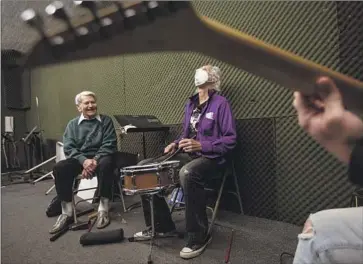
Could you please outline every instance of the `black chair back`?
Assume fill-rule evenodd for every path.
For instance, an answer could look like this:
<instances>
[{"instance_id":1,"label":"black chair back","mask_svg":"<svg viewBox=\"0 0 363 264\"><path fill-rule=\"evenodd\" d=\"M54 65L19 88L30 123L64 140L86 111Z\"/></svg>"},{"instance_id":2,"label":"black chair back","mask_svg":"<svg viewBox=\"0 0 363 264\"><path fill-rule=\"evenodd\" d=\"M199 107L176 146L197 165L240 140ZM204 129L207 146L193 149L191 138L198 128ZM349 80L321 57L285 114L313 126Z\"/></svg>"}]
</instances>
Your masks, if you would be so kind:
<instances>
[{"instance_id":1,"label":"black chair back","mask_svg":"<svg viewBox=\"0 0 363 264\"><path fill-rule=\"evenodd\" d=\"M136 154L125 152L120 152L118 151L115 155L115 163L117 169L120 169L124 167L136 165L138 162L138 155Z\"/></svg>"}]
</instances>

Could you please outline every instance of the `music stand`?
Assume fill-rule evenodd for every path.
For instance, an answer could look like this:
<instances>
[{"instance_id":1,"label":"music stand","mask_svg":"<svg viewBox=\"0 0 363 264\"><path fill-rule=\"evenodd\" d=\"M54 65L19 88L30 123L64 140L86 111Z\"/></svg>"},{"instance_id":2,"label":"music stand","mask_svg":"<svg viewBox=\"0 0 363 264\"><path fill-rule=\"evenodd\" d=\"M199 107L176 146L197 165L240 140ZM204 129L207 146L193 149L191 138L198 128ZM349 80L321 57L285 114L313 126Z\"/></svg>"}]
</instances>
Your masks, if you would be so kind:
<instances>
[{"instance_id":1,"label":"music stand","mask_svg":"<svg viewBox=\"0 0 363 264\"><path fill-rule=\"evenodd\" d=\"M166 140L166 136L170 129L170 126L163 125L157 117L150 115L114 115L114 117L122 128L121 131L123 134L132 133L142 133L142 138L143 158L145 159L147 158L146 151L146 145L145 132L164 132L164 141ZM131 126L125 130L124 128L128 126Z\"/></svg>"}]
</instances>

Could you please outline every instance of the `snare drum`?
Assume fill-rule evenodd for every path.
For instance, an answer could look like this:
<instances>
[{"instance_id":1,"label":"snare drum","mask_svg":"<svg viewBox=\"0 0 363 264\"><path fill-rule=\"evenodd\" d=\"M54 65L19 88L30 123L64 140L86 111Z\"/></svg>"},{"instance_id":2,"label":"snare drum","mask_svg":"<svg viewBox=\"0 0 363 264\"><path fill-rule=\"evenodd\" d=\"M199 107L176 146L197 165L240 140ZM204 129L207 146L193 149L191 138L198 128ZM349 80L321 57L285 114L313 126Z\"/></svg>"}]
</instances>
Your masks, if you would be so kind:
<instances>
[{"instance_id":1,"label":"snare drum","mask_svg":"<svg viewBox=\"0 0 363 264\"><path fill-rule=\"evenodd\" d=\"M179 175L177 171L180 161L166 161L161 163L155 163L143 165L139 165L126 167L120 170L123 178L124 178L124 190L127 195L132 195L138 193L144 193L156 191L172 186L179 183Z\"/></svg>"}]
</instances>

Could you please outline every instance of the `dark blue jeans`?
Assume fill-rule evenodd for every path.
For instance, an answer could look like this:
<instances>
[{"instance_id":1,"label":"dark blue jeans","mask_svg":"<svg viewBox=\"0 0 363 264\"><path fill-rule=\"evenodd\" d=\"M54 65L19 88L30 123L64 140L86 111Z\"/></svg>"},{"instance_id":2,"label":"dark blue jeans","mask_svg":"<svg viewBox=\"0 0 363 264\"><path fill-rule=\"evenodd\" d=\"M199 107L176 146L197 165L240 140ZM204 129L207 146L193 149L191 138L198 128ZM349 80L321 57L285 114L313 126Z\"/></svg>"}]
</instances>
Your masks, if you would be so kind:
<instances>
[{"instance_id":1,"label":"dark blue jeans","mask_svg":"<svg viewBox=\"0 0 363 264\"><path fill-rule=\"evenodd\" d=\"M208 220L206 212L206 204L205 183L212 174L215 175L218 168L218 165L216 161L202 157L192 158L189 154L183 153L179 153L169 160L179 160L181 169L179 173L180 181L184 194L184 199L186 206L185 219L186 217L186 231L189 233L195 233L195 235L203 237L208 230ZM154 199L154 215L156 232L167 232L175 229L175 225L172 219L168 205L164 197L155 194ZM146 226L151 227L151 213L149 201L148 201L146 196L141 196L145 220ZM153 158L141 161L138 165L143 165L154 162L162 162L167 156L163 156L154 160Z\"/></svg>"}]
</instances>

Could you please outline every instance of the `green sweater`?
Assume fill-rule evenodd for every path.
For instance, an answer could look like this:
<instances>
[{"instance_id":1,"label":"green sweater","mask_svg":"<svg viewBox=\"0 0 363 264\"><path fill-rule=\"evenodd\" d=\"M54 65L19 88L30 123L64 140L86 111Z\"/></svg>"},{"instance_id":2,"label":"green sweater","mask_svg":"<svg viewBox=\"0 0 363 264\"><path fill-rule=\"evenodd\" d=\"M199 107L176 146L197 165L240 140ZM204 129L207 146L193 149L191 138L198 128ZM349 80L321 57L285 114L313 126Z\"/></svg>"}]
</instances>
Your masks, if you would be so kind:
<instances>
[{"instance_id":1,"label":"green sweater","mask_svg":"<svg viewBox=\"0 0 363 264\"><path fill-rule=\"evenodd\" d=\"M101 122L95 118L90 120L84 119L79 123L80 117L74 118L68 123L63 137L64 153L67 158L76 158L83 166L83 162L88 158L93 158L97 160L104 156L111 154L117 151L117 140L115 131L112 120L109 116L100 114Z\"/></svg>"}]
</instances>

